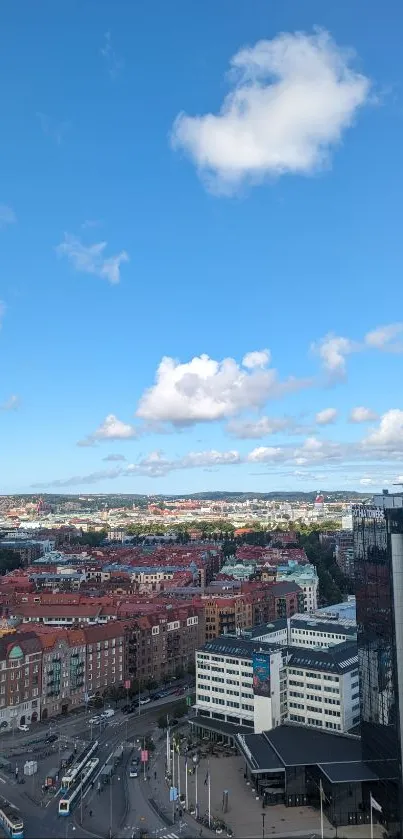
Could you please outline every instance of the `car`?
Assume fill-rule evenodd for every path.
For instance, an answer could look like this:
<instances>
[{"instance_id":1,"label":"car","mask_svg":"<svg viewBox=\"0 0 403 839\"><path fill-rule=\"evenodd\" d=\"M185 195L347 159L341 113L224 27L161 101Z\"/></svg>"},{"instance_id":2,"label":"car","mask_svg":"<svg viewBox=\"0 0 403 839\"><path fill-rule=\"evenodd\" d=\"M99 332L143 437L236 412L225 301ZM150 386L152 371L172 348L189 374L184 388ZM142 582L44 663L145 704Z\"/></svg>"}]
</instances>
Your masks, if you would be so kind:
<instances>
[{"instance_id":1,"label":"car","mask_svg":"<svg viewBox=\"0 0 403 839\"><path fill-rule=\"evenodd\" d=\"M129 777L132 778L137 778L138 776L138 767L136 763L132 763L130 767L129 773Z\"/></svg>"},{"instance_id":2,"label":"car","mask_svg":"<svg viewBox=\"0 0 403 839\"><path fill-rule=\"evenodd\" d=\"M101 720L102 719L98 716L96 716L89 719L89 725L95 725L100 724Z\"/></svg>"},{"instance_id":3,"label":"car","mask_svg":"<svg viewBox=\"0 0 403 839\"><path fill-rule=\"evenodd\" d=\"M150 703L151 700L150 697L146 697L141 699L140 700L140 705L144 705Z\"/></svg>"},{"instance_id":4,"label":"car","mask_svg":"<svg viewBox=\"0 0 403 839\"><path fill-rule=\"evenodd\" d=\"M49 734L45 739L45 743L49 744L55 742L57 739L58 741L58 735L54 734Z\"/></svg>"},{"instance_id":5,"label":"car","mask_svg":"<svg viewBox=\"0 0 403 839\"><path fill-rule=\"evenodd\" d=\"M115 714L115 710L111 708L109 708L102 712L101 717L103 719L107 719L113 717Z\"/></svg>"},{"instance_id":6,"label":"car","mask_svg":"<svg viewBox=\"0 0 403 839\"><path fill-rule=\"evenodd\" d=\"M18 729L23 732L29 732L29 726L25 724L23 724L18 726Z\"/></svg>"}]
</instances>

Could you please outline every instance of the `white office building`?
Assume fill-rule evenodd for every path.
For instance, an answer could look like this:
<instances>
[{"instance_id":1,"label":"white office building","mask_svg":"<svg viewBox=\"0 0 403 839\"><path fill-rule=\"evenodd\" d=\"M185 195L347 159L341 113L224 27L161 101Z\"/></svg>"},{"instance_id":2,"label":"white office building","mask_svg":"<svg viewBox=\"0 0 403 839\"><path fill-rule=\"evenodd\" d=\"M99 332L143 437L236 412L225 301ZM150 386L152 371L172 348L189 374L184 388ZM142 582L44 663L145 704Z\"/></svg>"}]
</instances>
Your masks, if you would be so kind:
<instances>
[{"instance_id":1,"label":"white office building","mask_svg":"<svg viewBox=\"0 0 403 839\"><path fill-rule=\"evenodd\" d=\"M219 730L220 723L246 727L256 733L276 727L288 721L326 730L347 732L360 722L357 645L353 642L338 643L324 650L276 644L233 636L222 636L206 643L196 654L196 705L198 725L204 724L209 730L209 719L214 722L212 728Z\"/></svg>"},{"instance_id":2,"label":"white office building","mask_svg":"<svg viewBox=\"0 0 403 839\"><path fill-rule=\"evenodd\" d=\"M282 618L267 624L258 625L251 630L242 631L242 636L253 640L279 644L305 647L317 649L325 649L344 642L356 642L357 638L356 624L354 620L319 617L303 614L297 614L290 618Z\"/></svg>"}]
</instances>

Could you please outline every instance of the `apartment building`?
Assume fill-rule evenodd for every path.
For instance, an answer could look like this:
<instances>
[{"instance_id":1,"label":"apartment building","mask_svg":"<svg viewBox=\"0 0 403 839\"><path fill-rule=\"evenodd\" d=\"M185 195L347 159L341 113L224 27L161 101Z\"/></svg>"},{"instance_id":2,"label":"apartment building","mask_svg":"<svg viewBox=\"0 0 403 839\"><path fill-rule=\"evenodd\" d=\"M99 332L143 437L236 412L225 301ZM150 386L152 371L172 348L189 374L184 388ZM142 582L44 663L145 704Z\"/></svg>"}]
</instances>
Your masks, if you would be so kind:
<instances>
[{"instance_id":1,"label":"apartment building","mask_svg":"<svg viewBox=\"0 0 403 839\"><path fill-rule=\"evenodd\" d=\"M39 636L43 651L42 662L42 685L41 718L46 719L61 713L66 713L72 708L84 704L85 687L86 640L83 630L66 630L62 632L40 629Z\"/></svg>"},{"instance_id":2,"label":"apartment building","mask_svg":"<svg viewBox=\"0 0 403 839\"><path fill-rule=\"evenodd\" d=\"M226 636L207 642L196 654L196 706L199 717L252 728L256 732L267 730L289 721L317 728L342 732L348 731L359 722L359 689L357 645L347 641L326 649L314 650Z\"/></svg>"},{"instance_id":3,"label":"apartment building","mask_svg":"<svg viewBox=\"0 0 403 839\"><path fill-rule=\"evenodd\" d=\"M315 611L318 607L318 601L319 579L315 567L310 564L306 564L300 565L298 562L290 561L285 565L278 566L276 581L292 581L297 584L302 589L304 596L304 607L303 611L308 612Z\"/></svg>"},{"instance_id":4,"label":"apartment building","mask_svg":"<svg viewBox=\"0 0 403 839\"><path fill-rule=\"evenodd\" d=\"M35 633L30 631L22 633L14 633L0 638L0 729L15 728L22 724L36 721L40 717L41 703L41 669L42 649L40 641Z\"/></svg>"},{"instance_id":5,"label":"apartment building","mask_svg":"<svg viewBox=\"0 0 403 839\"><path fill-rule=\"evenodd\" d=\"M109 623L104 626L95 626L87 627L83 630L86 646L86 691L89 696L103 693L107 687L116 686L123 683L125 676L125 627L123 622Z\"/></svg>"},{"instance_id":6,"label":"apartment building","mask_svg":"<svg viewBox=\"0 0 403 839\"><path fill-rule=\"evenodd\" d=\"M206 618L206 641L211 640L224 634L232 634L266 622L289 617L304 609L304 596L299 586L293 582L285 581L266 586L266 587L226 597L221 594L207 598L203 598Z\"/></svg>"},{"instance_id":7,"label":"apartment building","mask_svg":"<svg viewBox=\"0 0 403 839\"><path fill-rule=\"evenodd\" d=\"M205 642L205 620L204 609L198 606L189 605L138 618L126 623L126 671L128 678L136 678L142 685L151 680L159 682L166 677L175 675L178 671L185 671L195 663L195 651Z\"/></svg>"}]
</instances>

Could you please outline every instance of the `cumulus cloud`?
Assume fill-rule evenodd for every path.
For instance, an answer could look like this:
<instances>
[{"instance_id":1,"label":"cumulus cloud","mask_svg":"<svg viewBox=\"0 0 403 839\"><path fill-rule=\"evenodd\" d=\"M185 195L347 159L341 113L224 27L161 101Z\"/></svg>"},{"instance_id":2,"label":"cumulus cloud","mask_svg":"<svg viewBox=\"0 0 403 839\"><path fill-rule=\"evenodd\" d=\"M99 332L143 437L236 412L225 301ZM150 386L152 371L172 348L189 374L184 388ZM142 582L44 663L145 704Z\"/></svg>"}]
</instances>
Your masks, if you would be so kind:
<instances>
[{"instance_id":1,"label":"cumulus cloud","mask_svg":"<svg viewBox=\"0 0 403 839\"><path fill-rule=\"evenodd\" d=\"M20 406L20 399L17 394L13 394L0 405L0 410L5 411L10 411L17 410Z\"/></svg>"},{"instance_id":2,"label":"cumulus cloud","mask_svg":"<svg viewBox=\"0 0 403 839\"><path fill-rule=\"evenodd\" d=\"M315 420L317 424L322 425L326 425L330 424L334 422L337 416L338 412L336 408L328 408L320 411L315 415Z\"/></svg>"},{"instance_id":3,"label":"cumulus cloud","mask_svg":"<svg viewBox=\"0 0 403 839\"><path fill-rule=\"evenodd\" d=\"M358 406L353 408L351 412L349 417L349 421L355 423L363 423L374 420L378 419L377 413L366 407L362 406Z\"/></svg>"},{"instance_id":4,"label":"cumulus cloud","mask_svg":"<svg viewBox=\"0 0 403 839\"><path fill-rule=\"evenodd\" d=\"M181 363L170 357L164 357L157 370L155 384L143 393L137 409L137 416L149 422L168 422L177 426L201 422L219 420L236 415L244 410L261 407L268 399L278 397L288 391L295 390L308 384L308 380L299 380L292 378L280 383L276 370L265 366L269 360L268 350L246 354L241 366L232 358L216 361L205 354L195 357L188 362ZM259 366L255 363L258 355Z\"/></svg>"},{"instance_id":5,"label":"cumulus cloud","mask_svg":"<svg viewBox=\"0 0 403 839\"><path fill-rule=\"evenodd\" d=\"M287 173L310 175L328 163L331 149L340 141L343 133L352 123L358 109L369 97L370 81L353 69L353 52L339 47L326 32L317 30L311 35L303 33L282 33L271 40L263 40L236 53L231 60L232 90L226 95L218 115L210 113L199 116L178 115L173 126L171 139L174 148L182 148L189 155L214 191L231 194L245 181L256 183L269 176L279 176Z\"/></svg>"},{"instance_id":6,"label":"cumulus cloud","mask_svg":"<svg viewBox=\"0 0 403 839\"><path fill-rule=\"evenodd\" d=\"M329 333L317 343L312 344L312 349L321 359L324 369L330 377L340 378L344 377L346 370L346 357L352 353L357 352L360 348L359 344L347 338Z\"/></svg>"},{"instance_id":7,"label":"cumulus cloud","mask_svg":"<svg viewBox=\"0 0 403 839\"><path fill-rule=\"evenodd\" d=\"M164 477L175 471L193 469L219 469L225 466L251 465L266 466L274 477L303 475L320 477L319 472L308 472L310 467L320 470L325 469L332 473L343 468L343 484L352 483L357 486L360 478L369 478L368 470L381 462L395 469L397 461L403 462L403 412L395 409L382 416L378 429L373 429L368 437L358 443L340 442L319 439L313 435L305 438L299 446L291 444L274 447L259 446L244 454L236 450L219 451L214 449L189 452L179 457L170 458L160 450L155 450L142 457L135 463L119 465L112 469L33 485L38 488L49 487L64 487L97 483L107 479L145 477L153 478ZM390 475L379 472L379 477L373 479L378 486L394 483ZM281 466L288 467L289 472L278 471Z\"/></svg>"},{"instance_id":8,"label":"cumulus cloud","mask_svg":"<svg viewBox=\"0 0 403 839\"><path fill-rule=\"evenodd\" d=\"M330 379L337 379L344 378L346 373L346 358L353 353L359 353L373 349L385 352L396 353L403 352L403 323L399 323L385 325L367 333L362 340L358 341L345 337L329 333L323 338L311 345L311 350L320 357L323 367ZM402 340L397 340L401 335Z\"/></svg>"},{"instance_id":9,"label":"cumulus cloud","mask_svg":"<svg viewBox=\"0 0 403 839\"><path fill-rule=\"evenodd\" d=\"M366 346L373 348L390 352L403 352L403 340L395 341L394 339L402 335L403 331L403 322L399 322L393 324L382 326L366 334L365 339Z\"/></svg>"},{"instance_id":10,"label":"cumulus cloud","mask_svg":"<svg viewBox=\"0 0 403 839\"><path fill-rule=\"evenodd\" d=\"M17 219L14 210L9 206L5 204L0 204L0 228L12 224L16 223Z\"/></svg>"},{"instance_id":11,"label":"cumulus cloud","mask_svg":"<svg viewBox=\"0 0 403 839\"><path fill-rule=\"evenodd\" d=\"M96 431L77 443L80 447L93 446L98 442L120 440L135 439L139 434L138 429L132 425L121 421L113 414L109 414L101 424Z\"/></svg>"},{"instance_id":12,"label":"cumulus cloud","mask_svg":"<svg viewBox=\"0 0 403 839\"><path fill-rule=\"evenodd\" d=\"M129 261L128 253L124 250L113 256L105 257L105 251L108 242L104 241L91 245L85 245L75 236L65 233L63 242L56 247L56 252L61 256L66 256L70 263L77 272L92 274L107 280L112 284L118 284L120 281L120 270L121 264Z\"/></svg>"},{"instance_id":13,"label":"cumulus cloud","mask_svg":"<svg viewBox=\"0 0 403 839\"><path fill-rule=\"evenodd\" d=\"M391 409L381 416L379 425L371 430L364 441L364 446L390 450L403 450L403 410L397 409Z\"/></svg>"},{"instance_id":14,"label":"cumulus cloud","mask_svg":"<svg viewBox=\"0 0 403 839\"><path fill-rule=\"evenodd\" d=\"M283 461L286 457L284 450L280 447L257 447L250 452L247 458L249 462L257 463L262 462L266 463L280 460Z\"/></svg>"},{"instance_id":15,"label":"cumulus cloud","mask_svg":"<svg viewBox=\"0 0 403 839\"><path fill-rule=\"evenodd\" d=\"M258 367L263 367L267 366L270 361L271 357L271 352L267 349L259 351L253 351L246 353L242 360L243 366L249 369L252 369Z\"/></svg>"}]
</instances>

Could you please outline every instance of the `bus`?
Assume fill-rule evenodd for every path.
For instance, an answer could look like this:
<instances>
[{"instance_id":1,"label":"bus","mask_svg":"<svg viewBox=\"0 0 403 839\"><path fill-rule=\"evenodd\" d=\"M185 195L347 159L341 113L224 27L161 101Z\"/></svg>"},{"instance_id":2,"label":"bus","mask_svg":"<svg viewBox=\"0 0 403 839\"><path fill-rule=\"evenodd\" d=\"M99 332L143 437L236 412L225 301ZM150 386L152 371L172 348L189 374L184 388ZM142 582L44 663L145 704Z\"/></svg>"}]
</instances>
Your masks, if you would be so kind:
<instances>
[{"instance_id":1,"label":"bus","mask_svg":"<svg viewBox=\"0 0 403 839\"><path fill-rule=\"evenodd\" d=\"M0 799L0 824L7 835L13 839L23 839L24 835L23 829L24 829L23 821L19 809L2 797Z\"/></svg>"},{"instance_id":2,"label":"bus","mask_svg":"<svg viewBox=\"0 0 403 839\"><path fill-rule=\"evenodd\" d=\"M70 789L74 784L88 761L94 753L98 747L98 741L96 741L87 746L81 751L72 767L69 770L62 778L61 785L61 792L63 793Z\"/></svg>"},{"instance_id":3,"label":"bus","mask_svg":"<svg viewBox=\"0 0 403 839\"><path fill-rule=\"evenodd\" d=\"M82 770L81 776L77 779L75 783L60 800L58 811L60 816L68 816L84 792L96 770L99 763L99 758L94 758L89 761Z\"/></svg>"}]
</instances>

